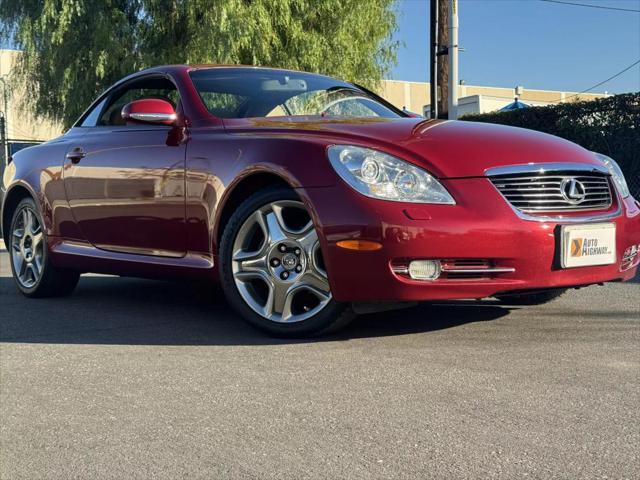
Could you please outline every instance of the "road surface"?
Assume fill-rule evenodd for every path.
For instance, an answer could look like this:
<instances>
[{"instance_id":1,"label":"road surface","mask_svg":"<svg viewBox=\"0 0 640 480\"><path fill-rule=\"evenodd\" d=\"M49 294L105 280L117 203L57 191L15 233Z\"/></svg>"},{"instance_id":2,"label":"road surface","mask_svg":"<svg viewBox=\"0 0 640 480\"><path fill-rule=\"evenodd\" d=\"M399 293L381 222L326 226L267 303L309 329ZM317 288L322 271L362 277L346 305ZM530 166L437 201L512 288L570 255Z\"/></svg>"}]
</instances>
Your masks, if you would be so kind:
<instances>
[{"instance_id":1,"label":"road surface","mask_svg":"<svg viewBox=\"0 0 640 480\"><path fill-rule=\"evenodd\" d=\"M83 277L75 294L67 299L29 300L17 294L8 273L7 254L0 252L0 479L170 479L439 478L640 478L640 283L612 284L575 291L544 307L508 308L493 302L458 302L421 306L410 310L364 316L339 335L315 341L286 341L267 338L239 321L222 300L190 285L100 276Z\"/></svg>"}]
</instances>

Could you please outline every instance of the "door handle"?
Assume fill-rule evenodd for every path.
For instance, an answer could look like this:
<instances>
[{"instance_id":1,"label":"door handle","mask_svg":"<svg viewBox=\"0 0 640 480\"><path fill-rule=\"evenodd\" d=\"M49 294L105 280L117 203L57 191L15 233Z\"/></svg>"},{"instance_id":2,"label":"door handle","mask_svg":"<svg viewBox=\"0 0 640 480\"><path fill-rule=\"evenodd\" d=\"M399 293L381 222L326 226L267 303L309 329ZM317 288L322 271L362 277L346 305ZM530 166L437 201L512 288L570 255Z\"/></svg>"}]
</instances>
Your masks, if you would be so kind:
<instances>
[{"instance_id":1,"label":"door handle","mask_svg":"<svg viewBox=\"0 0 640 480\"><path fill-rule=\"evenodd\" d=\"M69 151L66 155L66 158L72 162L73 164L77 164L80 160L86 156L86 152L84 151L82 147L75 147Z\"/></svg>"}]
</instances>

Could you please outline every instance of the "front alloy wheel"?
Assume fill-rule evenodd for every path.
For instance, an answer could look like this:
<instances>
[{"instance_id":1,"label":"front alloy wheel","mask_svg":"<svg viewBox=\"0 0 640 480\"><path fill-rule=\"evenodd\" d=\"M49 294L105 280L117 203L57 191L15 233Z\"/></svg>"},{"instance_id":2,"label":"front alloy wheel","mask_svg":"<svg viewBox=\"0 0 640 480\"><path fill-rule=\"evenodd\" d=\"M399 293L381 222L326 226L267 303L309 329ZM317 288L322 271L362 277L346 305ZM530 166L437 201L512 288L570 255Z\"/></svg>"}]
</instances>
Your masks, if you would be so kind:
<instances>
[{"instance_id":1,"label":"front alloy wheel","mask_svg":"<svg viewBox=\"0 0 640 480\"><path fill-rule=\"evenodd\" d=\"M38 219L38 215L31 206L24 206L18 213L14 221L11 237L11 249L12 261L14 268L15 278L19 285L27 289L32 288L40 279L42 274L44 261L44 247L42 227Z\"/></svg>"},{"instance_id":2,"label":"front alloy wheel","mask_svg":"<svg viewBox=\"0 0 640 480\"><path fill-rule=\"evenodd\" d=\"M283 200L267 204L257 210L245 220L236 237L233 248L233 274L236 286L243 299L256 313L273 322L299 322L314 315L323 309L332 298L326 272L324 271L318 238L312 222L301 201Z\"/></svg>"},{"instance_id":3,"label":"front alloy wheel","mask_svg":"<svg viewBox=\"0 0 640 480\"><path fill-rule=\"evenodd\" d=\"M311 218L304 205L292 191L281 189L271 189L252 196L236 212L225 229L222 244L222 276L226 294L233 306L252 324L272 334L280 336L303 336L317 334L332 328L338 319L343 324L344 306L333 301L317 233Z\"/></svg>"},{"instance_id":4,"label":"front alloy wheel","mask_svg":"<svg viewBox=\"0 0 640 480\"><path fill-rule=\"evenodd\" d=\"M8 239L9 243L11 267L17 288L25 295L29 297L47 297L68 295L73 291L79 280L79 273L75 271L56 267L50 262L43 222L33 199L25 198L19 202L13 213Z\"/></svg>"}]
</instances>

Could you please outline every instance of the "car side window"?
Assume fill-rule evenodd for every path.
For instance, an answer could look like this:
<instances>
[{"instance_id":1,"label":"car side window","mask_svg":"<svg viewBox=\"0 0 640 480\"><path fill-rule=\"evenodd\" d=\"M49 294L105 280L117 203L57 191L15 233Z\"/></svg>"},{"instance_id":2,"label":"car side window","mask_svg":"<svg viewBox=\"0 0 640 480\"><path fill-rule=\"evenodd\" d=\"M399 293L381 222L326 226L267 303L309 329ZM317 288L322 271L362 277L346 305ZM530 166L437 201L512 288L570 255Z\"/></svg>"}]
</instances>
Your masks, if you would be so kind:
<instances>
[{"instance_id":1,"label":"car side window","mask_svg":"<svg viewBox=\"0 0 640 480\"><path fill-rule=\"evenodd\" d=\"M155 98L166 100L176 109L179 103L179 95L174 83L163 77L153 77L132 82L115 91L109 98L108 104L103 108L97 123L98 126L126 126L126 122L122 119L121 114L122 108L127 104L133 101L142 99Z\"/></svg>"},{"instance_id":2,"label":"car side window","mask_svg":"<svg viewBox=\"0 0 640 480\"><path fill-rule=\"evenodd\" d=\"M92 127L96 126L99 116L103 109L107 101L106 97L94 108L93 108L91 112L85 117L80 126L83 127Z\"/></svg>"}]
</instances>

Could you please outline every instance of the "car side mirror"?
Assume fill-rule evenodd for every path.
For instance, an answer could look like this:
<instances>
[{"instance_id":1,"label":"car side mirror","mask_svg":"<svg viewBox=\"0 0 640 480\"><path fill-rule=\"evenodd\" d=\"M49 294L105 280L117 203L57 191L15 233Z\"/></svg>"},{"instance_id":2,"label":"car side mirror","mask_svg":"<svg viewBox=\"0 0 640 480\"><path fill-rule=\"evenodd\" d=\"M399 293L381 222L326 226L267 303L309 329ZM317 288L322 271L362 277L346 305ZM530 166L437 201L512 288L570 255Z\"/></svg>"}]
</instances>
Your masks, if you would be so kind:
<instances>
[{"instance_id":1,"label":"car side mirror","mask_svg":"<svg viewBox=\"0 0 640 480\"><path fill-rule=\"evenodd\" d=\"M146 124L175 125L177 121L177 115L172 104L165 100L161 99L140 99L129 103L124 106L121 112L121 116L126 122Z\"/></svg>"},{"instance_id":2,"label":"car side mirror","mask_svg":"<svg viewBox=\"0 0 640 480\"><path fill-rule=\"evenodd\" d=\"M424 118L423 115L418 114L410 111L405 108L403 108L403 112L411 118Z\"/></svg>"}]
</instances>

